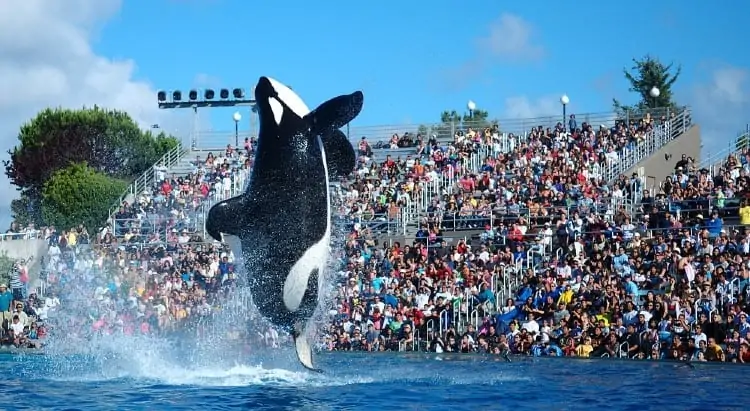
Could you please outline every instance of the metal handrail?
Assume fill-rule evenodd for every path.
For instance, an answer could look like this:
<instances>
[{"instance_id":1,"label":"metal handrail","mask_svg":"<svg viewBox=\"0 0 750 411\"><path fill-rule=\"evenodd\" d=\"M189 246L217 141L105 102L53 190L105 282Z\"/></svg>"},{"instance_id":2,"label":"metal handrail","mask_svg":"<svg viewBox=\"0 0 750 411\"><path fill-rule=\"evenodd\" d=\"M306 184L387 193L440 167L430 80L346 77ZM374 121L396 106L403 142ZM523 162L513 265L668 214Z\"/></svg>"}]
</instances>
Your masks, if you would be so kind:
<instances>
[{"instance_id":1,"label":"metal handrail","mask_svg":"<svg viewBox=\"0 0 750 411\"><path fill-rule=\"evenodd\" d=\"M750 143L750 124L748 124L745 130L739 132L734 140L730 141L726 147L716 152L711 153L701 160L700 167L698 168L705 168L712 171L713 175L713 168L720 166L725 162L730 155L735 155L743 151L743 149L750 148L750 145L746 145L742 147L737 146L737 142L742 139L746 139Z\"/></svg>"},{"instance_id":2,"label":"metal handrail","mask_svg":"<svg viewBox=\"0 0 750 411\"><path fill-rule=\"evenodd\" d=\"M690 113L687 109L679 112L675 117L669 119L663 124L658 124L645 136L644 141L640 142L633 148L626 148L617 154L619 160L606 164L602 171L602 175L605 181L612 181L641 161L649 157L668 143L677 138L685 132L692 126Z\"/></svg>"},{"instance_id":3,"label":"metal handrail","mask_svg":"<svg viewBox=\"0 0 750 411\"><path fill-rule=\"evenodd\" d=\"M427 122L421 123L362 126L354 124L346 127L345 132L350 141L356 141L365 135L370 143L390 140L391 136L395 134L401 136L408 132L416 136L421 133L427 136L436 134L440 140L451 140L455 132L469 128L482 129L491 123L497 124L502 133L524 134L534 127L553 127L561 122L567 129L569 119L556 115L551 116L517 119L501 119L478 122L466 121L456 121L444 123ZM657 122L661 116L670 117L671 112L684 110L687 108L654 108L654 109L614 112L574 113L579 127L585 122L595 126L601 125L610 126L617 120L623 120L629 123L631 119L643 119L648 113ZM212 148L217 149L226 147L227 143L234 142L236 130L226 130L211 132L201 132L200 146L205 149Z\"/></svg>"},{"instance_id":4,"label":"metal handrail","mask_svg":"<svg viewBox=\"0 0 750 411\"><path fill-rule=\"evenodd\" d=\"M5 241L17 241L35 239L44 239L44 234L42 230L32 230L28 231L14 233L0 233L0 242Z\"/></svg>"},{"instance_id":5,"label":"metal handrail","mask_svg":"<svg viewBox=\"0 0 750 411\"><path fill-rule=\"evenodd\" d=\"M182 144L179 144L166 153L142 174L134 180L117 201L109 210L109 218L112 218L121 206L125 199L130 195L136 195L141 193L147 188L155 183L155 177L157 173L156 167L162 167L171 168L179 162L189 150L182 147Z\"/></svg>"}]
</instances>

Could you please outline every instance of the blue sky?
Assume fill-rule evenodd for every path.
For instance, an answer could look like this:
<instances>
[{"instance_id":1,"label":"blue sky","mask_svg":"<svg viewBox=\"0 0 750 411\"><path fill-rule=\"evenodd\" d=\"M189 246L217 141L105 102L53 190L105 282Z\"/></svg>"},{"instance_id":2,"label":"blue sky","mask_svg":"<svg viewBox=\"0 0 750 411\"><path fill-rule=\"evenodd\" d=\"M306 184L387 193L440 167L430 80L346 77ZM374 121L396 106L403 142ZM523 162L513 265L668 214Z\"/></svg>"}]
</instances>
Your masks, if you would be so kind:
<instances>
[{"instance_id":1,"label":"blue sky","mask_svg":"<svg viewBox=\"0 0 750 411\"><path fill-rule=\"evenodd\" d=\"M353 125L401 124L437 121L442 109L464 110L470 98L496 118L554 114L561 94L568 93L571 112L600 112L610 110L612 96L631 102L637 97L629 93L621 70L635 57L651 54L684 66L677 90L679 98L691 104L698 87L710 87L714 70L726 67L750 68L750 55L741 52L750 2L727 1L722 8L706 2L646 1L614 2L577 1L574 6L558 2L522 2L474 1L469 8L456 1L407 2L401 1L361 2L328 1L314 4L302 1L260 2L226 0L160 1L125 1L119 14L105 25L93 48L108 57L133 59L138 66L136 76L152 83L155 88L188 89L192 86L252 86L259 75L270 75L290 85L312 106L334 95L362 88L365 94L365 109ZM231 130L231 112L213 111L211 129ZM745 119L737 118L726 128L739 130L750 117L748 112Z\"/></svg>"},{"instance_id":2,"label":"blue sky","mask_svg":"<svg viewBox=\"0 0 750 411\"><path fill-rule=\"evenodd\" d=\"M413 2L401 1L357 2L334 0L313 3L299 0L280 2L219 0L5 0L0 7L0 131L0 151L14 147L19 126L47 106L79 107L93 104L126 110L143 125L158 123L183 137L191 127L188 113L169 113L156 109L156 90L233 87L251 89L260 75L271 76L292 86L312 108L332 96L360 89L365 93L365 107L352 126L353 137L362 132L359 126L421 124L437 122L442 109L464 110L469 99L501 120L562 114L558 98L564 93L570 97L569 113L610 112L612 96L632 104L638 97L629 93L621 71L635 58L650 54L682 65L682 74L675 91L679 102L693 106L694 117L702 126L705 153L723 149L750 120L750 55L744 51L750 3L730 0L717 4L694 1L556 2L447 1ZM233 133L232 109L201 115L200 128ZM0 176L1 209L17 194L4 176ZM0 211L0 224L4 225L8 213Z\"/></svg>"}]
</instances>

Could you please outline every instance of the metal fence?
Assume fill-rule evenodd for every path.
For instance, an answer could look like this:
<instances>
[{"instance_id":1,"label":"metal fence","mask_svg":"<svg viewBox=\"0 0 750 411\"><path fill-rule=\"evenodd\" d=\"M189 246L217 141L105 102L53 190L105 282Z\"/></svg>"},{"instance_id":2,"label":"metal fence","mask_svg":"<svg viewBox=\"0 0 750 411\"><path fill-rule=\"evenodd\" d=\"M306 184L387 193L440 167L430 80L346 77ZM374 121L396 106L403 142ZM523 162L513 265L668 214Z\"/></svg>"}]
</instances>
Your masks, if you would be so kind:
<instances>
[{"instance_id":1,"label":"metal fence","mask_svg":"<svg viewBox=\"0 0 750 411\"><path fill-rule=\"evenodd\" d=\"M728 142L726 147L717 151L708 154L705 158L701 160L700 167L710 170L713 176L716 169L723 166L729 156L738 154L750 147L750 123L745 128L745 129L738 133L735 139Z\"/></svg>"},{"instance_id":2,"label":"metal fence","mask_svg":"<svg viewBox=\"0 0 750 411\"><path fill-rule=\"evenodd\" d=\"M390 124L365 126L353 125L346 126L343 130L351 141L357 140L364 136L371 142L388 141L394 133L400 136L408 132L415 135L420 134L427 136L434 134L443 139L452 137L456 131L472 128L479 129L495 124L499 126L500 133L526 134L534 127L554 127L559 123L563 124L567 129L569 118L563 119L562 109L560 115L518 119L489 119L480 122L464 121L453 121L436 123L432 121L419 123ZM594 126L603 125L609 127L613 126L616 120L630 121L642 119L648 115L656 121L663 117L670 118L673 111L683 112L686 108L658 108L638 111L633 111L586 113L567 113L576 115L576 123L579 127L585 122ZM225 131L215 131L201 132L197 146L206 149L224 149L228 144L234 146L236 137L234 129ZM255 137L244 134L239 138Z\"/></svg>"},{"instance_id":3,"label":"metal fence","mask_svg":"<svg viewBox=\"0 0 750 411\"><path fill-rule=\"evenodd\" d=\"M110 219L116 213L128 196L136 196L141 194L145 190L154 186L157 181L157 176L161 169L165 171L177 164L189 150L184 148L179 144L168 152L140 176L136 178L110 209L109 212Z\"/></svg>"}]
</instances>

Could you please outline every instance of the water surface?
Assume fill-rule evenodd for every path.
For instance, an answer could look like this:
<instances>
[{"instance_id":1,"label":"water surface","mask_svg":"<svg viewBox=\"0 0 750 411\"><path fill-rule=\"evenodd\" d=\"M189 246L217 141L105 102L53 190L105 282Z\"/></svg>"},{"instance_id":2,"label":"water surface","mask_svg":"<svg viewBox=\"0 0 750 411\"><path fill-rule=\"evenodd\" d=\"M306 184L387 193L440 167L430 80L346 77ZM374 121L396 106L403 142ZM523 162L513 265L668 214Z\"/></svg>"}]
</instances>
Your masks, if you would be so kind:
<instances>
[{"instance_id":1,"label":"water surface","mask_svg":"<svg viewBox=\"0 0 750 411\"><path fill-rule=\"evenodd\" d=\"M222 358L212 363L209 357L186 366L143 351L130 357L114 353L90 355L0 355L0 373L5 381L0 386L1 409L94 410L163 410L227 409L280 410L306 409L315 410L466 410L489 409L538 410L607 409L628 410L737 410L746 409L749 399L746 365L698 364L693 368L677 363L515 357L512 363L478 355L329 353L319 354L317 360L327 373L320 375L303 371L294 363L293 353L284 351L254 362L229 364Z\"/></svg>"}]
</instances>

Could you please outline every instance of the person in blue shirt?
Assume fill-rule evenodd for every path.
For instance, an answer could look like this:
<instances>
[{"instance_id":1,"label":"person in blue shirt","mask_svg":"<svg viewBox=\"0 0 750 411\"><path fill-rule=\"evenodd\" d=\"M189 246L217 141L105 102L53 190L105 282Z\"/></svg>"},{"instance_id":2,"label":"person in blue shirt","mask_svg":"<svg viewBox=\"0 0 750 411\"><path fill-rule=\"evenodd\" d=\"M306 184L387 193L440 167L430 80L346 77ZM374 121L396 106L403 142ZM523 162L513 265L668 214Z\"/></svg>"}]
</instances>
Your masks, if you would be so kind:
<instances>
[{"instance_id":1,"label":"person in blue shirt","mask_svg":"<svg viewBox=\"0 0 750 411\"><path fill-rule=\"evenodd\" d=\"M479 293L478 298L479 302L483 304L486 303L491 303L492 307L496 307L496 300L495 296L492 291L486 284L482 284L482 291Z\"/></svg>"},{"instance_id":2,"label":"person in blue shirt","mask_svg":"<svg viewBox=\"0 0 750 411\"><path fill-rule=\"evenodd\" d=\"M617 254L613 259L613 263L615 270L619 272L623 270L624 266L624 264L628 262L630 260L629 259L623 248L620 248L617 253Z\"/></svg>"},{"instance_id":3,"label":"person in blue shirt","mask_svg":"<svg viewBox=\"0 0 750 411\"><path fill-rule=\"evenodd\" d=\"M720 218L717 210L713 210L711 218L705 223L705 226L708 231L711 238L715 238L719 236L723 228L723 220Z\"/></svg>"},{"instance_id":4,"label":"person in blue shirt","mask_svg":"<svg viewBox=\"0 0 750 411\"><path fill-rule=\"evenodd\" d=\"M11 308L13 300L13 296L12 292L8 290L7 284L0 284L0 324L6 320L10 322L12 318Z\"/></svg>"},{"instance_id":5,"label":"person in blue shirt","mask_svg":"<svg viewBox=\"0 0 750 411\"><path fill-rule=\"evenodd\" d=\"M625 276L625 290L627 295L633 296L634 300L639 294L639 289L637 285L632 279L631 275L629 274Z\"/></svg>"}]
</instances>

